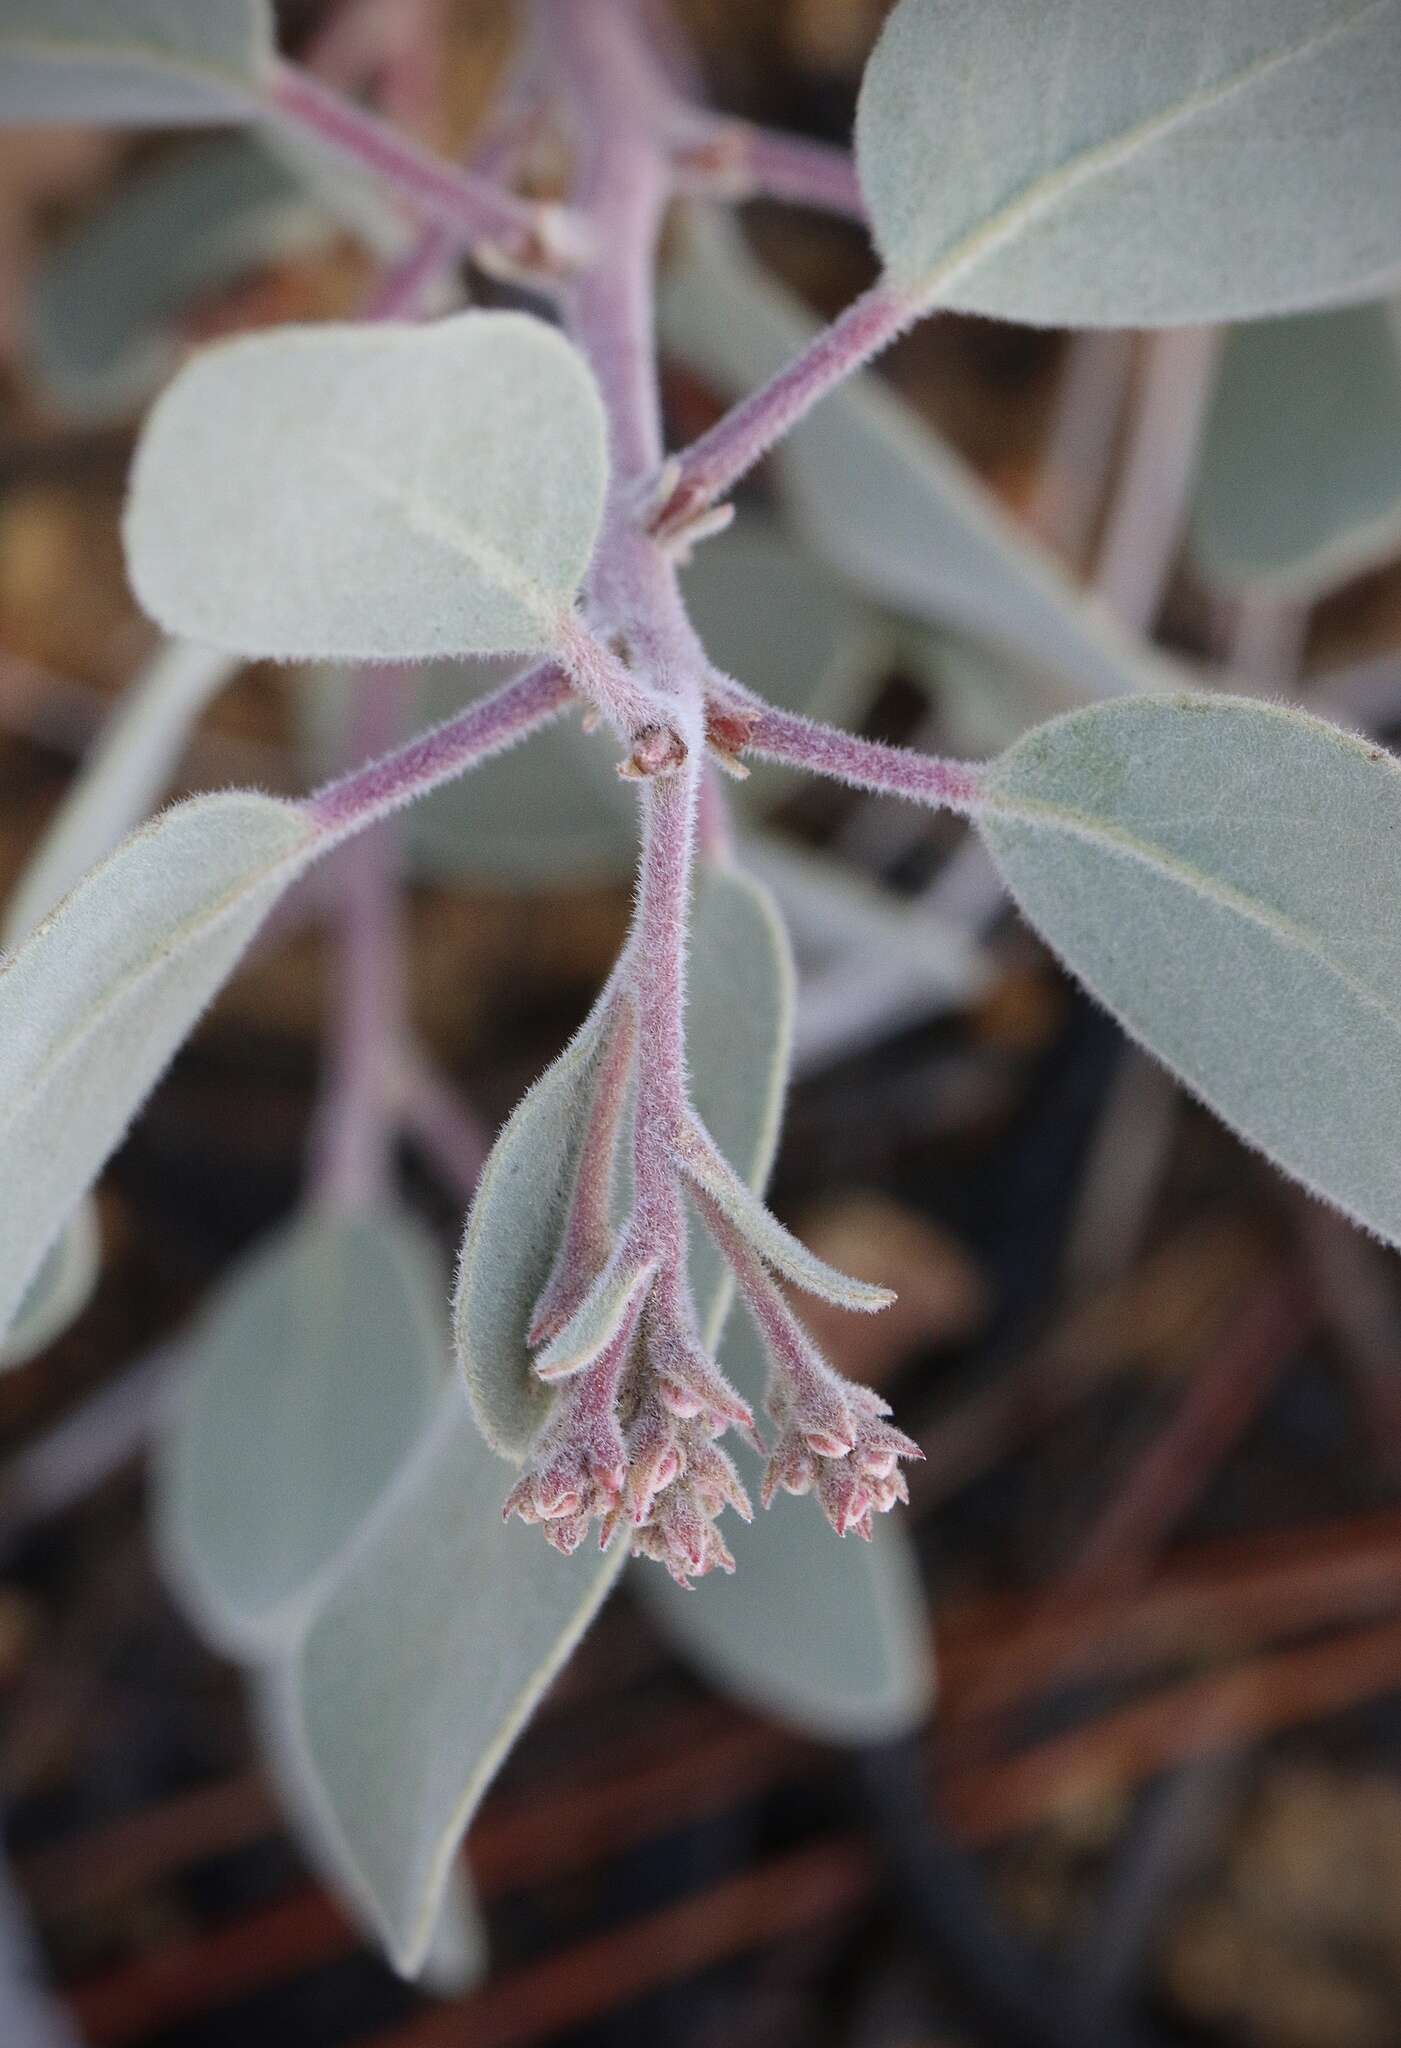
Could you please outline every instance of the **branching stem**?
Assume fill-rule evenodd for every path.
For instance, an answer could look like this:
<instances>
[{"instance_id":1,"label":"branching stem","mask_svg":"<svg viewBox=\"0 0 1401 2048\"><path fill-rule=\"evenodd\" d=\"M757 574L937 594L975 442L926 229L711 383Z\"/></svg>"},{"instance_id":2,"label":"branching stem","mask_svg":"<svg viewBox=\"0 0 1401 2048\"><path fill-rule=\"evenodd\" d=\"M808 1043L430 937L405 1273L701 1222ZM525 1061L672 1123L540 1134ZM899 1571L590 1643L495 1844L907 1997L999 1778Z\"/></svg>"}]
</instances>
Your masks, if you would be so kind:
<instances>
[{"instance_id":1,"label":"branching stem","mask_svg":"<svg viewBox=\"0 0 1401 2048\"><path fill-rule=\"evenodd\" d=\"M980 776L976 765L855 736L831 725L778 709L731 681L714 686L712 718L720 725L726 746L842 781L850 786L965 814L975 813L980 801Z\"/></svg>"},{"instance_id":2,"label":"branching stem","mask_svg":"<svg viewBox=\"0 0 1401 2048\"><path fill-rule=\"evenodd\" d=\"M883 352L918 316L920 308L883 280L854 301L835 321L818 332L799 354L767 383L732 407L713 428L690 446L668 472L663 501L654 517L654 529L663 536L682 535L764 457L824 396Z\"/></svg>"},{"instance_id":3,"label":"branching stem","mask_svg":"<svg viewBox=\"0 0 1401 2048\"><path fill-rule=\"evenodd\" d=\"M557 664L546 661L438 725L417 735L403 746L327 784L304 800L303 808L311 823L332 843L348 838L494 755L503 752L560 714L573 699L572 685Z\"/></svg>"}]
</instances>

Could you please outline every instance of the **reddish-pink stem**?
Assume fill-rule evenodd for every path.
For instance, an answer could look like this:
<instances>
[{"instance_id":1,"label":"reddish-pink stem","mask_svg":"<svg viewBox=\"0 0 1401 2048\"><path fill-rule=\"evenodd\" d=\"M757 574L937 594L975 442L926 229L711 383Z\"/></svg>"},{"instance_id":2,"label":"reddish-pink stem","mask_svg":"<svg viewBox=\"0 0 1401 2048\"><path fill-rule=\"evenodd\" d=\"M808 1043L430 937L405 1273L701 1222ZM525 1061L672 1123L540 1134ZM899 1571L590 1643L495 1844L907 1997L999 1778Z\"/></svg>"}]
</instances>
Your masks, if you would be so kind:
<instances>
[{"instance_id":1,"label":"reddish-pink stem","mask_svg":"<svg viewBox=\"0 0 1401 2048\"><path fill-rule=\"evenodd\" d=\"M638 899L627 962L635 1001L638 1053L634 1148L635 1226L667 1268L660 1284L664 1296L684 1286L685 1214L671 1154L687 1110L684 1011L690 885L702 764L700 723L705 657L684 610L674 568L654 539L638 530L633 513L639 488L660 466L663 449L655 338L655 263L673 177L656 129L653 78L631 11L612 0L568 0L551 18L554 48L582 141L579 200L606 259L581 273L566 301L567 323L601 382L609 423L613 476L603 538L590 581L590 600L670 705L690 750L678 773L644 783Z\"/></svg>"},{"instance_id":2,"label":"reddish-pink stem","mask_svg":"<svg viewBox=\"0 0 1401 2048\"><path fill-rule=\"evenodd\" d=\"M859 789L896 796L964 814L975 812L981 800L980 777L975 765L862 738L825 724L769 706L746 690L727 683L719 698L723 716L738 718L744 725L743 749L761 756L835 779Z\"/></svg>"},{"instance_id":3,"label":"reddish-pink stem","mask_svg":"<svg viewBox=\"0 0 1401 2048\"><path fill-rule=\"evenodd\" d=\"M302 808L315 827L332 843L362 830L488 758L510 748L563 711L573 698L572 684L554 662L545 662L392 752L328 784L305 799Z\"/></svg>"},{"instance_id":4,"label":"reddish-pink stem","mask_svg":"<svg viewBox=\"0 0 1401 2048\"><path fill-rule=\"evenodd\" d=\"M856 300L833 323L819 332L781 372L740 402L679 458L679 467L656 521L659 532L678 533L724 495L830 391L862 368L899 336L919 311L891 285L881 281Z\"/></svg>"},{"instance_id":5,"label":"reddish-pink stem","mask_svg":"<svg viewBox=\"0 0 1401 2048\"><path fill-rule=\"evenodd\" d=\"M685 1253L685 1222L673 1152L688 1110L684 1026L686 956L690 884L694 847L698 766L693 760L684 773L649 785L632 958L639 1049L638 1083L634 1130L634 1218L640 1240L679 1269Z\"/></svg>"}]
</instances>

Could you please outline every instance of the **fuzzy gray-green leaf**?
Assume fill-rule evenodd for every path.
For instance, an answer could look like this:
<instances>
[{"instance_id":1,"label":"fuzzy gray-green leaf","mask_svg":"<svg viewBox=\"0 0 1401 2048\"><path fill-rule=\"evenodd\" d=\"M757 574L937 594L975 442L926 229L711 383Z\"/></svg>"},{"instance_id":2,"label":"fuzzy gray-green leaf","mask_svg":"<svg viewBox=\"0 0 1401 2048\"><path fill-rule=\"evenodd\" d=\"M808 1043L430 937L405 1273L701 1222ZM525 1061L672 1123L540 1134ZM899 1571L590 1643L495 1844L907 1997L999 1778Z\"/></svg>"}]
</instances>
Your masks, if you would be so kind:
<instances>
[{"instance_id":1,"label":"fuzzy gray-green leaf","mask_svg":"<svg viewBox=\"0 0 1401 2048\"><path fill-rule=\"evenodd\" d=\"M100 1226L95 1202L89 1196L80 1203L33 1278L0 1348L0 1368L22 1365L48 1347L82 1312L95 1291L100 1274L101 1252Z\"/></svg>"},{"instance_id":2,"label":"fuzzy gray-green leaf","mask_svg":"<svg viewBox=\"0 0 1401 2048\"><path fill-rule=\"evenodd\" d=\"M251 793L192 798L133 835L76 887L24 942L0 962L0 1192L7 1221L0 1245L0 1331L8 1327L41 1263L172 1055L236 963L270 907L319 850L315 832L295 806Z\"/></svg>"},{"instance_id":3,"label":"fuzzy gray-green leaf","mask_svg":"<svg viewBox=\"0 0 1401 2048\"><path fill-rule=\"evenodd\" d=\"M325 1789L303 1745L298 1710L295 1660L280 1659L246 1674L261 1755L305 1859L355 1922L377 1941L384 1939L380 1916L334 1817L327 1809ZM468 1873L459 1859L447 1873L426 1947L413 1975L423 1990L445 1997L460 1997L486 1977L489 1961L486 1933Z\"/></svg>"},{"instance_id":4,"label":"fuzzy gray-green leaf","mask_svg":"<svg viewBox=\"0 0 1401 2048\"><path fill-rule=\"evenodd\" d=\"M311 202L294 174L251 132L206 138L136 174L49 252L36 276L29 322L37 372L63 408L87 421L119 418L147 399L177 364L182 349L179 322L198 294L223 289L259 265L308 250L335 233L335 221Z\"/></svg>"},{"instance_id":5,"label":"fuzzy gray-green leaf","mask_svg":"<svg viewBox=\"0 0 1401 2048\"><path fill-rule=\"evenodd\" d=\"M1077 711L1029 733L987 770L979 826L1011 890L1032 924L1115 1017L1238 1132L1311 1190L1393 1243L1401 1242L1401 884L1401 768L1393 756L1303 713L1232 697L1181 696L1124 701Z\"/></svg>"},{"instance_id":6,"label":"fuzzy gray-green leaf","mask_svg":"<svg viewBox=\"0 0 1401 2048\"><path fill-rule=\"evenodd\" d=\"M791 1060L795 991L791 951L782 921L768 888L731 861L703 861L699 868L693 912L687 1039L691 1100L725 1159L756 1195L766 1186L778 1147ZM730 1270L697 1220L689 1236L689 1270L704 1341L712 1350L717 1344L733 1294Z\"/></svg>"},{"instance_id":7,"label":"fuzzy gray-green leaf","mask_svg":"<svg viewBox=\"0 0 1401 2048\"><path fill-rule=\"evenodd\" d=\"M166 1571L199 1626L215 1644L243 1657L262 1657L293 1639L337 1564L426 1428L446 1376L445 1274L430 1239L412 1219L392 1208L347 1215L314 1209L264 1245L226 1280L188 1342L189 1368L160 1464L159 1520Z\"/></svg>"},{"instance_id":8,"label":"fuzzy gray-green leaf","mask_svg":"<svg viewBox=\"0 0 1401 2048\"><path fill-rule=\"evenodd\" d=\"M556 1395L535 1376L526 1336L534 1307L548 1279L563 1229L594 1087L609 1036L609 1015L597 1005L577 1035L522 1099L499 1134L481 1176L469 1212L458 1271L454 1309L456 1344L476 1419L488 1443L504 1457L522 1457L547 1415Z\"/></svg>"},{"instance_id":9,"label":"fuzzy gray-green leaf","mask_svg":"<svg viewBox=\"0 0 1401 2048\"><path fill-rule=\"evenodd\" d=\"M7 943L19 943L127 832L140 823L165 790L200 712L238 670L235 658L182 642L163 647L127 688L41 838L6 907L3 927Z\"/></svg>"},{"instance_id":10,"label":"fuzzy gray-green leaf","mask_svg":"<svg viewBox=\"0 0 1401 2048\"><path fill-rule=\"evenodd\" d=\"M273 56L272 14L266 0L6 0L0 19L0 126L50 122L164 126L250 120Z\"/></svg>"},{"instance_id":11,"label":"fuzzy gray-green leaf","mask_svg":"<svg viewBox=\"0 0 1401 2048\"><path fill-rule=\"evenodd\" d=\"M538 650L554 644L588 566L602 513L608 463L601 400L584 359L554 328L525 314L466 312L428 325L312 326L247 335L201 352L181 371L151 411L135 461L123 533L136 596L167 630L250 656L284 659L401 659Z\"/></svg>"},{"instance_id":12,"label":"fuzzy gray-green leaf","mask_svg":"<svg viewBox=\"0 0 1401 2048\"><path fill-rule=\"evenodd\" d=\"M895 284L916 301L1049 326L1160 326L1252 317L1373 296L1401 271L1401 0L1184 0L1143 10L1116 0L900 0L886 23L864 78L857 119L858 167L878 246Z\"/></svg>"},{"instance_id":13,"label":"fuzzy gray-green leaf","mask_svg":"<svg viewBox=\"0 0 1401 2048\"><path fill-rule=\"evenodd\" d=\"M515 1518L501 1518L502 1464L481 1440L458 1386L450 1386L431 1434L394 1490L297 1650L290 1673L299 1746L314 1777L336 1857L371 1914L397 1968L413 1976L427 1952L447 1876L463 1832L506 1751L607 1594L626 1553L620 1544L604 1555L591 1545L564 1559Z\"/></svg>"},{"instance_id":14,"label":"fuzzy gray-green leaf","mask_svg":"<svg viewBox=\"0 0 1401 2048\"><path fill-rule=\"evenodd\" d=\"M1229 589L1252 588L1311 603L1343 581L1377 566L1401 549L1401 306L1370 305L1241 326L1228 337L1207 423L1192 524L1192 540L1198 563L1214 584Z\"/></svg>"}]
</instances>

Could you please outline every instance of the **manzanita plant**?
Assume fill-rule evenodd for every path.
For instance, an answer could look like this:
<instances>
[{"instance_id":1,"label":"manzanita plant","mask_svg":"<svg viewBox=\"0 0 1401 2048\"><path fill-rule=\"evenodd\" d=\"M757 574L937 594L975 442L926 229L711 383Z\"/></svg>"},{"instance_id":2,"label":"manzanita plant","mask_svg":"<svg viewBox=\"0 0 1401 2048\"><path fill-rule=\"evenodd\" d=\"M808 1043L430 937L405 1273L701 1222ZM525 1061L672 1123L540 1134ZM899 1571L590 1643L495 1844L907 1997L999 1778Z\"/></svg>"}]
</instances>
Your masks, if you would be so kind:
<instances>
[{"instance_id":1,"label":"manzanita plant","mask_svg":"<svg viewBox=\"0 0 1401 2048\"><path fill-rule=\"evenodd\" d=\"M136 686L12 903L0 987L0 1317L26 1357L78 1303L95 1267L88 1192L163 1068L282 898L335 852L344 972L308 1206L207 1312L162 1460L161 1543L172 1578L212 1638L254 1668L271 1755L317 1855L407 1972L451 1946L439 1915L458 1840L501 1755L631 1555L645 1561L658 1611L730 1679L833 1734L903 1726L929 1699L908 1561L897 1543L839 1547L777 1494L812 1495L835 1532L871 1541L919 1452L879 1397L830 1368L783 1289L872 1312L891 1298L816 1258L765 1207L792 1039L792 969L775 907L732 827L727 785L760 760L969 818L1027 919L1120 1021L1245 1138L1367 1228L1401 1243L1400 774L1390 754L1298 709L1213 689L1099 613L862 370L890 341L941 308L1085 329L1239 322L1218 381L1193 528L1208 573L1309 591L1394 540L1401 517L1401 376L1385 294L1401 287L1401 0L1195 0L1145 13L1114 0L897 0L869 60L851 156L710 113L645 0L535 0L498 116L463 170L276 51L268 0L0 0L0 120L239 126L179 173L163 166L58 259L37 300L57 383L100 412L166 373L190 295L339 208L386 266L361 321L242 335L196 352L155 401L134 464L124 530L132 588L172 642ZM476 1180L472 1128L408 1033L394 952L389 817L424 799L437 859L581 862L613 873L637 846L632 931L585 1025L513 1113L479 1172L456 1278L450 1374L432 1242L393 1197L388 1140L403 1126ZM235 790L185 800L138 830L202 705L250 658L321 665L304 690L315 715L330 663L355 665L307 742L334 730L352 765L300 801ZM860 738L840 722L889 652L936 627L964 635L962 661L1002 673L1021 735L989 762L953 760ZM714 209L762 193L869 223L879 281L822 328L767 279ZM1370 366L1352 439L1317 421L1324 500L1292 469L1293 389L1317 347ZM679 453L662 438L658 338L737 395L732 411ZM770 450L792 527L842 574L845 598L760 527L734 555L731 494ZM536 310L443 310L464 258ZM955 994L976 977L974 949L955 933L937 963ZM658 1603L657 1588L735 1570L733 1592ZM658 285L661 233L676 200L688 202L681 247ZM105 326L70 336L92 294L122 286ZM786 602L736 601L756 561ZM460 799L430 794L518 748ZM564 186L536 199L543 141ZM438 720L392 744L416 702ZM718 1358L732 1291L746 1318ZM829 887L817 920L854 915Z\"/></svg>"}]
</instances>

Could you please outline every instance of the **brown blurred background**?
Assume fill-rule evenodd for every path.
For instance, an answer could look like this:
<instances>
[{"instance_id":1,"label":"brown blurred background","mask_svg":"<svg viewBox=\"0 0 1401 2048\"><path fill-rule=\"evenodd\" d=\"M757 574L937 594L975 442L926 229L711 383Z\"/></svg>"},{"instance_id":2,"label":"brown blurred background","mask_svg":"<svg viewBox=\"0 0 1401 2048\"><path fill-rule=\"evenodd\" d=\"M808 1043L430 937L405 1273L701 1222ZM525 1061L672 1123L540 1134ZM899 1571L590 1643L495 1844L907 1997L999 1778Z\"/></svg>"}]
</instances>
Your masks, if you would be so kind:
<instances>
[{"instance_id":1,"label":"brown blurred background","mask_svg":"<svg viewBox=\"0 0 1401 2048\"><path fill-rule=\"evenodd\" d=\"M393 1980L306 1876L256 1768L235 1676L196 1644L160 1590L148 1552L137 1441L150 1400L143 1368L231 1258L295 1201L316 1077L324 960L314 920L258 951L181 1057L102 1187L105 1276L92 1306L44 1357L0 1380L0 1774L15 1890L64 2023L93 2048L506 2047L515 2044L890 2048L1010 2041L1263 2043L1272 2048L1384 2048L1401 2038L1401 1312L1394 1258L1315 1210L1141 1063L1010 918L991 937L996 976L973 1010L902 1027L796 1086L774 1192L778 1211L824 1254L902 1293L893 1316L821 1324L836 1361L885 1387L926 1450L912 1509L942 1673L939 1715L922 1741L856 1753L822 1748L703 1689L624 1593L612 1602L500 1777L469 1843L494 1950L492 1979L466 2002L439 2006ZM16 132L0 139L0 870L7 886L151 634L124 588L116 524L133 430L74 428L35 384L24 343L24 279L37 254L166 140ZM626 890L517 895L414 887L414 1014L487 1123L495 1125L582 1015L624 931ZM945 318L899 347L888 375L1013 510L1034 510L1065 338ZM882 0L685 0L716 102L776 125L842 138ZM186 780L298 786L290 676L250 671L205 720ZM348 242L252 275L199 311L200 330L350 311L365 267ZM819 310L837 310L871 275L860 232L799 213L749 209L755 245ZM1305 667L1401 653L1401 566L1346 589L1312 620ZM511 7L459 0L439 141L465 140L505 50ZM1213 605L1184 565L1163 605L1162 634L1189 653L1215 653ZM898 891L920 888L948 847L935 822L905 834L885 878ZM821 790L788 807L792 832L831 845L859 800ZM719 396L678 371L666 390L677 441L715 417ZM900 738L915 722L909 678L889 675L870 729ZM453 1243L456 1208L410 1164L411 1190ZM290 49L314 31L316 7L281 9Z\"/></svg>"}]
</instances>

